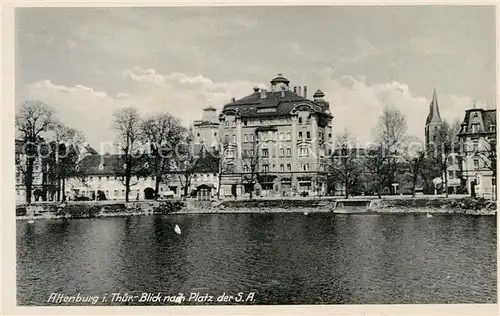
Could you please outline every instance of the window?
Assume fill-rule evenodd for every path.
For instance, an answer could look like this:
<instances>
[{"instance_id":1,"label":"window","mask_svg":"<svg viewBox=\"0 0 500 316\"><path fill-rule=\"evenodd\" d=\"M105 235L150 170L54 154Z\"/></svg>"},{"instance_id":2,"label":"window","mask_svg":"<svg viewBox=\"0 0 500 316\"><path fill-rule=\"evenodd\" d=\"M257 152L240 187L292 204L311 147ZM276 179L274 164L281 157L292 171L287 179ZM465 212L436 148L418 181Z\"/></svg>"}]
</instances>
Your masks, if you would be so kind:
<instances>
[{"instance_id":1,"label":"window","mask_svg":"<svg viewBox=\"0 0 500 316\"><path fill-rule=\"evenodd\" d=\"M302 117L299 117L298 119L298 123L301 124L302 124Z\"/></svg>"},{"instance_id":2,"label":"window","mask_svg":"<svg viewBox=\"0 0 500 316\"><path fill-rule=\"evenodd\" d=\"M227 144L229 141L229 135L225 135L224 139Z\"/></svg>"},{"instance_id":3,"label":"window","mask_svg":"<svg viewBox=\"0 0 500 316\"><path fill-rule=\"evenodd\" d=\"M272 171L276 170L276 164L273 164L271 168Z\"/></svg>"},{"instance_id":4,"label":"window","mask_svg":"<svg viewBox=\"0 0 500 316\"><path fill-rule=\"evenodd\" d=\"M89 178L89 181L93 181L93 177L91 175Z\"/></svg>"},{"instance_id":5,"label":"window","mask_svg":"<svg viewBox=\"0 0 500 316\"><path fill-rule=\"evenodd\" d=\"M478 140L474 140L472 144L473 150L475 152L479 151L478 150L478 146L479 144Z\"/></svg>"},{"instance_id":6,"label":"window","mask_svg":"<svg viewBox=\"0 0 500 316\"><path fill-rule=\"evenodd\" d=\"M263 157L268 157L269 155L269 150L267 148L263 148L265 149L262 149L262 153Z\"/></svg>"},{"instance_id":7,"label":"window","mask_svg":"<svg viewBox=\"0 0 500 316\"><path fill-rule=\"evenodd\" d=\"M479 161L478 159L474 159L473 161L474 165L474 170L479 170Z\"/></svg>"},{"instance_id":8,"label":"window","mask_svg":"<svg viewBox=\"0 0 500 316\"><path fill-rule=\"evenodd\" d=\"M232 141L235 142L236 142L236 135L232 135Z\"/></svg>"},{"instance_id":9,"label":"window","mask_svg":"<svg viewBox=\"0 0 500 316\"><path fill-rule=\"evenodd\" d=\"M302 171L308 171L309 169L309 164L307 163L303 164L301 164L301 167Z\"/></svg>"},{"instance_id":10,"label":"window","mask_svg":"<svg viewBox=\"0 0 500 316\"><path fill-rule=\"evenodd\" d=\"M284 164L280 164L280 172L284 172L285 171Z\"/></svg>"},{"instance_id":11,"label":"window","mask_svg":"<svg viewBox=\"0 0 500 316\"><path fill-rule=\"evenodd\" d=\"M249 134L249 141L252 142L253 142L254 138L253 136L255 136L253 134Z\"/></svg>"},{"instance_id":12,"label":"window","mask_svg":"<svg viewBox=\"0 0 500 316\"><path fill-rule=\"evenodd\" d=\"M103 164L99 164L99 170L103 170L104 168Z\"/></svg>"},{"instance_id":13,"label":"window","mask_svg":"<svg viewBox=\"0 0 500 316\"><path fill-rule=\"evenodd\" d=\"M109 190L106 190L105 193L107 199L109 196Z\"/></svg>"},{"instance_id":14,"label":"window","mask_svg":"<svg viewBox=\"0 0 500 316\"><path fill-rule=\"evenodd\" d=\"M491 124L493 125L490 125L489 130L491 132L495 132L495 125Z\"/></svg>"},{"instance_id":15,"label":"window","mask_svg":"<svg viewBox=\"0 0 500 316\"><path fill-rule=\"evenodd\" d=\"M310 131L307 131L306 134L306 138L308 139L312 138L311 137Z\"/></svg>"},{"instance_id":16,"label":"window","mask_svg":"<svg viewBox=\"0 0 500 316\"><path fill-rule=\"evenodd\" d=\"M448 173L448 179L453 179L454 176L454 172L451 170L449 170Z\"/></svg>"},{"instance_id":17,"label":"window","mask_svg":"<svg viewBox=\"0 0 500 316\"><path fill-rule=\"evenodd\" d=\"M287 171L291 171L291 164L287 164Z\"/></svg>"},{"instance_id":18,"label":"window","mask_svg":"<svg viewBox=\"0 0 500 316\"><path fill-rule=\"evenodd\" d=\"M234 150L227 150L227 157L230 158L234 158Z\"/></svg>"},{"instance_id":19,"label":"window","mask_svg":"<svg viewBox=\"0 0 500 316\"><path fill-rule=\"evenodd\" d=\"M217 132L214 132L214 136L217 136Z\"/></svg>"},{"instance_id":20,"label":"window","mask_svg":"<svg viewBox=\"0 0 500 316\"><path fill-rule=\"evenodd\" d=\"M284 148L280 148L280 157L286 156L285 155L285 149Z\"/></svg>"},{"instance_id":21,"label":"window","mask_svg":"<svg viewBox=\"0 0 500 316\"><path fill-rule=\"evenodd\" d=\"M126 169L127 166L125 162L123 165L123 169Z\"/></svg>"},{"instance_id":22,"label":"window","mask_svg":"<svg viewBox=\"0 0 500 316\"><path fill-rule=\"evenodd\" d=\"M249 156L252 157L254 155L254 151L255 150L251 149L249 151Z\"/></svg>"},{"instance_id":23,"label":"window","mask_svg":"<svg viewBox=\"0 0 500 316\"><path fill-rule=\"evenodd\" d=\"M106 176L106 180L109 181L110 177L108 176Z\"/></svg>"},{"instance_id":24,"label":"window","mask_svg":"<svg viewBox=\"0 0 500 316\"><path fill-rule=\"evenodd\" d=\"M125 190L121 190L121 195L124 196L125 196Z\"/></svg>"},{"instance_id":25,"label":"window","mask_svg":"<svg viewBox=\"0 0 500 316\"><path fill-rule=\"evenodd\" d=\"M245 172L249 172L249 167L246 165L243 166L243 171Z\"/></svg>"},{"instance_id":26,"label":"window","mask_svg":"<svg viewBox=\"0 0 500 316\"><path fill-rule=\"evenodd\" d=\"M248 135L246 134L244 134L244 141L245 143L248 142Z\"/></svg>"},{"instance_id":27,"label":"window","mask_svg":"<svg viewBox=\"0 0 500 316\"><path fill-rule=\"evenodd\" d=\"M279 140L282 141L284 140L284 134L283 133L279 133Z\"/></svg>"},{"instance_id":28,"label":"window","mask_svg":"<svg viewBox=\"0 0 500 316\"><path fill-rule=\"evenodd\" d=\"M328 136L329 141L332 137L332 135L330 132L328 135Z\"/></svg>"},{"instance_id":29,"label":"window","mask_svg":"<svg viewBox=\"0 0 500 316\"><path fill-rule=\"evenodd\" d=\"M300 147L299 150L299 155L303 157L308 157L309 155L309 148L305 147Z\"/></svg>"},{"instance_id":30,"label":"window","mask_svg":"<svg viewBox=\"0 0 500 316\"><path fill-rule=\"evenodd\" d=\"M286 140L289 141L291 140L291 134L292 133L288 132L286 134Z\"/></svg>"},{"instance_id":31,"label":"window","mask_svg":"<svg viewBox=\"0 0 500 316\"><path fill-rule=\"evenodd\" d=\"M286 156L291 156L291 148L287 148L286 151Z\"/></svg>"},{"instance_id":32,"label":"window","mask_svg":"<svg viewBox=\"0 0 500 316\"><path fill-rule=\"evenodd\" d=\"M248 157L248 151L249 150L245 149L243 151L243 157Z\"/></svg>"},{"instance_id":33,"label":"window","mask_svg":"<svg viewBox=\"0 0 500 316\"><path fill-rule=\"evenodd\" d=\"M473 123L472 125L471 123L472 133L478 133L479 131L479 127L481 126L477 123Z\"/></svg>"},{"instance_id":34,"label":"window","mask_svg":"<svg viewBox=\"0 0 500 316\"><path fill-rule=\"evenodd\" d=\"M264 166L263 164L263 171L265 172L269 172L269 165L265 164Z\"/></svg>"},{"instance_id":35,"label":"window","mask_svg":"<svg viewBox=\"0 0 500 316\"><path fill-rule=\"evenodd\" d=\"M102 179L101 176L99 176L98 179L99 183Z\"/></svg>"},{"instance_id":36,"label":"window","mask_svg":"<svg viewBox=\"0 0 500 316\"><path fill-rule=\"evenodd\" d=\"M298 135L299 140L303 139L302 138L302 132L299 132Z\"/></svg>"}]
</instances>

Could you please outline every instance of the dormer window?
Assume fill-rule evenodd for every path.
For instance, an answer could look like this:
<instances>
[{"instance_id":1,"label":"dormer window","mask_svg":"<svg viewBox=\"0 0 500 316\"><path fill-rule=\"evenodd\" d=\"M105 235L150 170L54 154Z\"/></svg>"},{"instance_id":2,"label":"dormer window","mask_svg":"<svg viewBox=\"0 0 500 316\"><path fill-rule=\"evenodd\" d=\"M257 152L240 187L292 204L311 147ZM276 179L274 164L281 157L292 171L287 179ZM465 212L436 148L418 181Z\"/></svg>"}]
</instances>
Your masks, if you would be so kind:
<instances>
[{"instance_id":1,"label":"dormer window","mask_svg":"<svg viewBox=\"0 0 500 316\"><path fill-rule=\"evenodd\" d=\"M78 165L76 165L75 168L76 171L79 171L80 170L80 166Z\"/></svg>"},{"instance_id":2,"label":"dormer window","mask_svg":"<svg viewBox=\"0 0 500 316\"><path fill-rule=\"evenodd\" d=\"M149 164L147 162L145 163L144 164L144 168L147 168L145 169L149 168Z\"/></svg>"},{"instance_id":3,"label":"dormer window","mask_svg":"<svg viewBox=\"0 0 500 316\"><path fill-rule=\"evenodd\" d=\"M127 163L123 164L123 169L126 169L127 165L125 164Z\"/></svg>"},{"instance_id":4,"label":"dormer window","mask_svg":"<svg viewBox=\"0 0 500 316\"><path fill-rule=\"evenodd\" d=\"M496 126L493 124L489 126L489 131L491 132L495 132Z\"/></svg>"},{"instance_id":5,"label":"dormer window","mask_svg":"<svg viewBox=\"0 0 500 316\"><path fill-rule=\"evenodd\" d=\"M479 133L479 131L480 125L478 123L474 123L472 124L471 125L472 133Z\"/></svg>"}]
</instances>

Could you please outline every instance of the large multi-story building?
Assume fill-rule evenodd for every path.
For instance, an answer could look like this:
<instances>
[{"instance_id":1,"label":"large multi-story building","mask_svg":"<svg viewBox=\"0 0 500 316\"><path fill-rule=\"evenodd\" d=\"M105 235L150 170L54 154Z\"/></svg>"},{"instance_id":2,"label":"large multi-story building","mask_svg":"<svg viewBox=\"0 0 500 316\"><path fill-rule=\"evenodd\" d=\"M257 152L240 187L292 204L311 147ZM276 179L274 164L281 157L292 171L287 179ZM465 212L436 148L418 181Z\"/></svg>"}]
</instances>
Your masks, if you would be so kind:
<instances>
[{"instance_id":1,"label":"large multi-story building","mask_svg":"<svg viewBox=\"0 0 500 316\"><path fill-rule=\"evenodd\" d=\"M246 185L256 175L257 187L261 188L262 195L275 195L279 196L306 193L310 195L324 195L326 191L326 183L328 156L331 152L333 144L332 129L332 118L329 103L324 100L325 94L319 90L313 95L313 100L307 99L307 87L295 87L291 91L289 85L290 81L280 74L276 78L271 79L271 90L255 88L251 94L225 105L219 118L221 124L219 133L224 152L221 167L222 177L221 196L240 196L255 187Z\"/></svg>"},{"instance_id":2,"label":"large multi-story building","mask_svg":"<svg viewBox=\"0 0 500 316\"><path fill-rule=\"evenodd\" d=\"M462 168L469 192L479 197L490 198L496 198L496 121L496 109L477 109L475 108L467 110L458 135L462 144L463 151L462 154L463 167Z\"/></svg>"}]
</instances>

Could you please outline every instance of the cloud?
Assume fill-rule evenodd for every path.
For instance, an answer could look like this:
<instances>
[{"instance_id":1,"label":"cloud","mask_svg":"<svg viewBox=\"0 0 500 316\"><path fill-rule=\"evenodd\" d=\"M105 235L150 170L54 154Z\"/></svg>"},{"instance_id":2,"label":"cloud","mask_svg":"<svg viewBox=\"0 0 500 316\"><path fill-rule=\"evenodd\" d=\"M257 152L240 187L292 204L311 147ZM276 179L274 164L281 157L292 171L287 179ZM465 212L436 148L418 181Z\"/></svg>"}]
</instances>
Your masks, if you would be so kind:
<instances>
[{"instance_id":1,"label":"cloud","mask_svg":"<svg viewBox=\"0 0 500 316\"><path fill-rule=\"evenodd\" d=\"M139 67L134 68L123 72L123 79L122 86L127 92L120 92L113 96L105 92L81 85L71 87L55 84L49 80L45 80L25 85L22 90L21 100L34 99L43 101L53 108L64 123L85 133L88 142L93 146L99 148L99 142L112 142L117 138L112 128L113 113L119 108L127 106L136 106L142 115L149 115L161 111L166 111L181 119L186 126L194 120L200 119L204 107L211 105L219 109L234 97L240 97L251 93L254 86L265 87L261 84L238 80L227 82L218 82L201 75L190 76L179 72L162 74L153 69L146 69Z\"/></svg>"},{"instance_id":2,"label":"cloud","mask_svg":"<svg viewBox=\"0 0 500 316\"><path fill-rule=\"evenodd\" d=\"M331 112L334 117L333 124L334 133L341 133L346 127L362 143L373 140L373 133L378 121L379 117L386 106L396 108L404 114L408 124L408 134L419 138L423 140L425 121L428 114L431 95L425 97L412 94L409 87L405 84L394 81L386 83L374 84L368 84L364 76L343 76L338 78L325 77L322 83L325 99L329 99ZM472 107L471 98L438 93L438 102L442 119L450 122L463 119L465 110ZM478 107L482 107L482 103L477 103Z\"/></svg>"},{"instance_id":3,"label":"cloud","mask_svg":"<svg viewBox=\"0 0 500 316\"><path fill-rule=\"evenodd\" d=\"M221 82L201 75L189 75L177 72L162 74L153 69L147 69L138 66L123 72L122 92L112 96L105 92L81 85L70 87L55 84L48 80L41 81L26 85L23 98L41 100L54 108L59 118L68 125L84 132L89 143L99 149L99 142L111 142L116 139L112 126L113 114L119 107L132 106L137 107L141 115L149 115L163 110L179 118L187 125L194 120L200 119L203 108L210 105L220 110L233 97L239 98L250 94L254 86L265 87L265 84L239 80ZM379 117L385 106L397 108L405 115L408 123L408 134L423 138L425 120L428 113L431 95L423 97L413 94L408 85L394 81L385 83L369 84L365 76L348 76L334 77L331 72L326 72L321 79L318 86L325 92L334 119L333 124L334 133L338 133L347 128L362 142L370 141ZM452 121L464 118L464 110L472 107L472 101L469 97L445 94L438 91L438 99L441 115L444 120ZM477 101L477 107L483 107L484 103Z\"/></svg>"},{"instance_id":4,"label":"cloud","mask_svg":"<svg viewBox=\"0 0 500 316\"><path fill-rule=\"evenodd\" d=\"M447 46L437 39L436 38L422 37L414 37L410 39L410 44L416 49L425 54L430 55L453 55L455 52L451 47Z\"/></svg>"}]
</instances>

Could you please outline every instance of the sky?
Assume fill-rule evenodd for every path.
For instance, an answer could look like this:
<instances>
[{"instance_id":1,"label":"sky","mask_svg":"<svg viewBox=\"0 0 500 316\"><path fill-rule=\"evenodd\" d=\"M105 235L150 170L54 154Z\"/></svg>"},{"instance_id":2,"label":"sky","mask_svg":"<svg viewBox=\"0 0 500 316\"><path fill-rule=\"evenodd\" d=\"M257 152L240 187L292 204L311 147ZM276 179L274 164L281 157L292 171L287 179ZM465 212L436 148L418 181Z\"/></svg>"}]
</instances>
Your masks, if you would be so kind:
<instances>
[{"instance_id":1,"label":"sky","mask_svg":"<svg viewBox=\"0 0 500 316\"><path fill-rule=\"evenodd\" d=\"M202 108L210 106L220 109L234 97L238 99L251 93L254 86L269 88L271 78L281 73L291 81L290 85L307 86L310 96L318 89L324 91L332 113L334 134L347 129L361 142L370 141L379 116L385 106L398 108L408 120L408 133L423 139L425 120L435 88L442 118L451 121L464 118L464 110L475 106L486 108L496 107L496 61L495 8L491 6L461 6L349 7L343 6L291 7L65 8L18 8L15 13L16 59L16 104L33 99L42 101L54 109L58 118L67 125L83 132L89 144L97 148L101 142L112 142L116 137L112 127L113 113L120 108L134 105L144 117L164 110L181 119L185 124L201 118Z\"/></svg>"}]
</instances>

